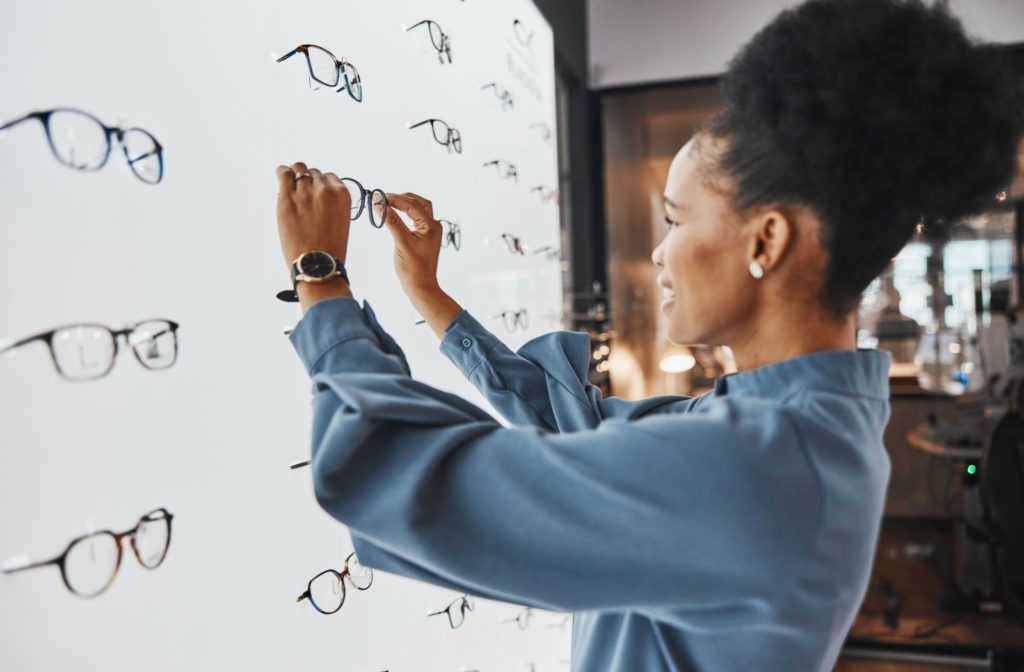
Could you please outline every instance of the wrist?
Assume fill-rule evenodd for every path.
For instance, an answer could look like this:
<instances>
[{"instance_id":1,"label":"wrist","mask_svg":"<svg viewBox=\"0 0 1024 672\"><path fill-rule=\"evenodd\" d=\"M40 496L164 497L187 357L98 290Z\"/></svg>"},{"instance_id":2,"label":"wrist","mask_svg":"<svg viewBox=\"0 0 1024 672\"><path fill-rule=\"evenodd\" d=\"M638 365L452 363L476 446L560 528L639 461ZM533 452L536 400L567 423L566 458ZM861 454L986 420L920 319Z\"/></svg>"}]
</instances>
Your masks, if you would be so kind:
<instances>
[{"instance_id":1,"label":"wrist","mask_svg":"<svg viewBox=\"0 0 1024 672\"><path fill-rule=\"evenodd\" d=\"M304 282L297 283L296 289L303 314L315 304L327 299L341 297L355 298L349 285L343 278L339 277L327 283L315 284Z\"/></svg>"},{"instance_id":2,"label":"wrist","mask_svg":"<svg viewBox=\"0 0 1024 672\"><path fill-rule=\"evenodd\" d=\"M445 292L440 287L436 281L434 282L405 287L404 290L407 295L414 303L420 301L429 300L441 296L446 296Z\"/></svg>"}]
</instances>

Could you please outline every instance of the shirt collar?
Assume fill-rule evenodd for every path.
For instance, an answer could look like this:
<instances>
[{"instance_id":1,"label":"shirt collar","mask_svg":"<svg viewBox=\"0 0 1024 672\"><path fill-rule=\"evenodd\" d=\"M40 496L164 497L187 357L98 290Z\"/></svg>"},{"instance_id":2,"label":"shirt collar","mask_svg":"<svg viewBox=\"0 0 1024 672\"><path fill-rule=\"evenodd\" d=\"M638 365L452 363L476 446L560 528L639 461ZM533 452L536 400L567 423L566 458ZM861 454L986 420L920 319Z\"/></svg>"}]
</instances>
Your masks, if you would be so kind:
<instances>
[{"instance_id":1,"label":"shirt collar","mask_svg":"<svg viewBox=\"0 0 1024 672\"><path fill-rule=\"evenodd\" d=\"M725 375L715 380L714 396L741 393L763 396L780 397L794 391L827 390L847 394L884 399L888 399L890 394L888 376L891 363L890 352L874 349L832 350L809 353L754 369Z\"/></svg>"}]
</instances>

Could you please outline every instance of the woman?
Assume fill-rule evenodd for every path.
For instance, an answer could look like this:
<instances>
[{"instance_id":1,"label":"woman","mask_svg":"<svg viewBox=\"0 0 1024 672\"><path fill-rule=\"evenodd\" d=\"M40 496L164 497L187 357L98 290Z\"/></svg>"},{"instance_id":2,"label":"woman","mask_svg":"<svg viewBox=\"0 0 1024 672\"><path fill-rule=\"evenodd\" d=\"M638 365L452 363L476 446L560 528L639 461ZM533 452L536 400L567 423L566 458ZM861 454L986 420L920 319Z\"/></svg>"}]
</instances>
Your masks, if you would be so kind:
<instances>
[{"instance_id":1,"label":"woman","mask_svg":"<svg viewBox=\"0 0 1024 672\"><path fill-rule=\"evenodd\" d=\"M604 399L586 379L591 349L585 333L557 332L534 339L513 353L441 289L435 276L443 233L429 201L414 194L388 194L387 226L395 241L395 266L404 291L441 340L440 348L515 426L506 429L474 404L411 379L403 352L341 278L296 285L305 315L290 337L314 381L313 475L318 502L348 528L362 564L480 596L573 613L573 670L776 670L789 672L831 669L868 584L890 467L881 439L889 415L888 354L855 348L855 319L860 294L923 222L929 227L986 207L1010 179L1021 127L1007 77L987 50L972 44L947 10L912 0L814 0L782 13L735 57L724 81L726 109L678 152L664 191L669 232L654 252L672 341L726 344L736 355L739 372L718 380L713 391L698 398ZM297 164L281 168L278 220L285 261L317 249L345 261L350 197L336 176Z\"/></svg>"}]
</instances>

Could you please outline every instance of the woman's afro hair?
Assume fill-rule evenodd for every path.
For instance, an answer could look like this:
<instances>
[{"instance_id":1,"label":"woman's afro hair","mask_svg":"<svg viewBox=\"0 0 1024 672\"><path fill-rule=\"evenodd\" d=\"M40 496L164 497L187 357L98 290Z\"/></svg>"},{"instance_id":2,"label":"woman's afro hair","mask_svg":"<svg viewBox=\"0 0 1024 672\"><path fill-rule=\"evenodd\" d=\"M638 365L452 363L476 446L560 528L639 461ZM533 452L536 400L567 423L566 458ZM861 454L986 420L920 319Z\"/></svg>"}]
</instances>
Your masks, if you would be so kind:
<instances>
[{"instance_id":1,"label":"woman's afro hair","mask_svg":"<svg viewBox=\"0 0 1024 672\"><path fill-rule=\"evenodd\" d=\"M734 205L740 212L763 206L794 204L809 206L822 221L828 263L821 304L839 317L858 306L861 293L912 236L918 222L932 228L996 205L996 195L1011 182L1024 123L1022 87L995 47L974 43L944 4L927 5L920 0L811 0L785 11L754 36L731 61L722 85L726 106L704 129L711 137L727 139L713 169L732 180Z\"/></svg>"}]
</instances>

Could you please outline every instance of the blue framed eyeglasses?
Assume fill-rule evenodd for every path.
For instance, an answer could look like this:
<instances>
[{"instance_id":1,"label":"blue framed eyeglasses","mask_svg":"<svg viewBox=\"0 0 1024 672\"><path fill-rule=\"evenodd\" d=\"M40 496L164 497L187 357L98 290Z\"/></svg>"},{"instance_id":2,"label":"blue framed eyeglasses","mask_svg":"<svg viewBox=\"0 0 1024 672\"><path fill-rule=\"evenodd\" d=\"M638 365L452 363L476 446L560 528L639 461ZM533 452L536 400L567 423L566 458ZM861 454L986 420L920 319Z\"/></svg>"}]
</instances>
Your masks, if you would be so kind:
<instances>
[{"instance_id":1,"label":"blue framed eyeglasses","mask_svg":"<svg viewBox=\"0 0 1024 672\"><path fill-rule=\"evenodd\" d=\"M163 148L151 133L138 127L127 128L106 125L90 113L74 108L56 108L48 110L32 112L0 126L2 132L26 121L37 120L43 125L52 153L61 164L76 170L91 172L101 169L110 157L113 141L117 141L133 174L140 180L148 184L157 184L162 180L164 168L163 161Z\"/></svg>"},{"instance_id":2,"label":"blue framed eyeglasses","mask_svg":"<svg viewBox=\"0 0 1024 672\"><path fill-rule=\"evenodd\" d=\"M363 86L360 73L353 64L343 57L339 59L334 54L320 46L311 44L302 44L286 54L275 59L278 64L301 52L305 56L311 80L332 88L337 87L336 92L347 91L351 98L357 102L363 102Z\"/></svg>"}]
</instances>

